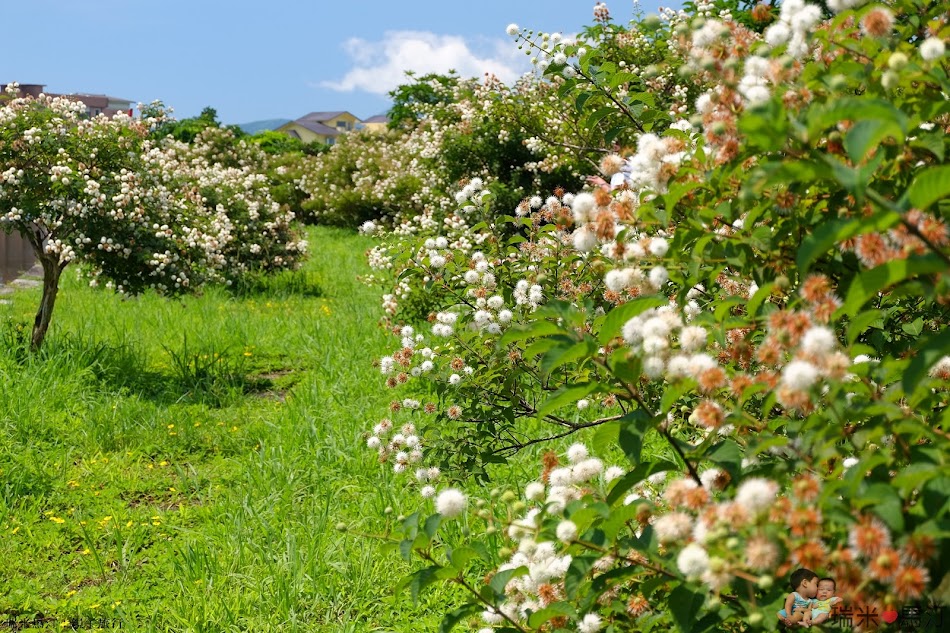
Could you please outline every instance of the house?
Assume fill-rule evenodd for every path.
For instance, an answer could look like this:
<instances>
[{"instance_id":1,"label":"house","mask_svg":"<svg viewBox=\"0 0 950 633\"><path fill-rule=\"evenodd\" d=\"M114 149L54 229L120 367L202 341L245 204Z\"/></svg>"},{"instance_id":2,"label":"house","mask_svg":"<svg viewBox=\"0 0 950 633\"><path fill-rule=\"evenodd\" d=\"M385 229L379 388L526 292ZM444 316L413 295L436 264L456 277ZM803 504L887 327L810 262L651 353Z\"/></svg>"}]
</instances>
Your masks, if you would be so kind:
<instances>
[{"instance_id":1,"label":"house","mask_svg":"<svg viewBox=\"0 0 950 633\"><path fill-rule=\"evenodd\" d=\"M361 129L366 129L373 132L384 131L388 128L389 118L386 114L382 114L380 115L376 115L362 121L361 124Z\"/></svg>"},{"instance_id":2,"label":"house","mask_svg":"<svg viewBox=\"0 0 950 633\"><path fill-rule=\"evenodd\" d=\"M120 112L124 112L132 116L133 104L131 100L106 95L81 93L71 94L59 94L44 92L45 85L39 84L18 84L20 96L31 96L35 98L44 93L51 97L60 97L84 103L87 116L92 117L102 114L110 117ZM5 91L7 84L1 84L0 93Z\"/></svg>"},{"instance_id":3,"label":"house","mask_svg":"<svg viewBox=\"0 0 950 633\"><path fill-rule=\"evenodd\" d=\"M133 104L131 100L99 94L89 94L80 93L76 94L59 95L65 98L81 102L86 106L86 114L91 117L103 114L109 117L121 112L132 115L133 108Z\"/></svg>"},{"instance_id":4,"label":"house","mask_svg":"<svg viewBox=\"0 0 950 633\"><path fill-rule=\"evenodd\" d=\"M333 112L312 112L298 119L280 126L276 131L284 133L299 139L305 143L310 143L316 141L328 145L334 145L337 137L342 133L356 129L361 122L357 117L347 111L337 111Z\"/></svg>"},{"instance_id":5,"label":"house","mask_svg":"<svg viewBox=\"0 0 950 633\"><path fill-rule=\"evenodd\" d=\"M45 85L39 84L17 84L18 91L20 96L30 96L36 98L42 93L44 92ZM0 84L0 92L5 94L9 84Z\"/></svg>"}]
</instances>

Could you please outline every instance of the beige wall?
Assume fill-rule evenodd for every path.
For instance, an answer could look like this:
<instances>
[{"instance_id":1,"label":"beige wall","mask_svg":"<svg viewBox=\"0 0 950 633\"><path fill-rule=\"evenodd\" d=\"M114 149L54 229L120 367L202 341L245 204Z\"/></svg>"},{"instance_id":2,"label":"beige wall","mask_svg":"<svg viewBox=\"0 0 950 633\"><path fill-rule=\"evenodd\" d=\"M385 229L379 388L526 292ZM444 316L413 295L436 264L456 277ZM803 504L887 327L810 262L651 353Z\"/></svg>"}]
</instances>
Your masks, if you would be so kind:
<instances>
[{"instance_id":1,"label":"beige wall","mask_svg":"<svg viewBox=\"0 0 950 633\"><path fill-rule=\"evenodd\" d=\"M10 234L0 231L0 282L7 283L32 266L35 260L32 248L28 241L16 232Z\"/></svg>"},{"instance_id":2,"label":"beige wall","mask_svg":"<svg viewBox=\"0 0 950 633\"><path fill-rule=\"evenodd\" d=\"M336 124L339 122L343 122L347 124L346 130L353 130L359 119L350 113L343 113L343 114L327 121L322 121L322 123L332 128L339 129Z\"/></svg>"},{"instance_id":3,"label":"beige wall","mask_svg":"<svg viewBox=\"0 0 950 633\"><path fill-rule=\"evenodd\" d=\"M295 123L291 122L282 126L276 130L283 133L288 134L292 131L296 132L300 139L305 143L316 141L326 144L328 138L324 135L317 134Z\"/></svg>"},{"instance_id":4,"label":"beige wall","mask_svg":"<svg viewBox=\"0 0 950 633\"><path fill-rule=\"evenodd\" d=\"M292 130L305 143L310 143L316 141L324 144L333 143L335 137L315 133L308 129L299 125L295 122L290 122L276 129L276 131L287 134L290 134ZM330 119L319 122L325 125L340 132L352 131L360 121L357 117L347 112ZM343 123L343 126L338 126L338 123Z\"/></svg>"}]
</instances>

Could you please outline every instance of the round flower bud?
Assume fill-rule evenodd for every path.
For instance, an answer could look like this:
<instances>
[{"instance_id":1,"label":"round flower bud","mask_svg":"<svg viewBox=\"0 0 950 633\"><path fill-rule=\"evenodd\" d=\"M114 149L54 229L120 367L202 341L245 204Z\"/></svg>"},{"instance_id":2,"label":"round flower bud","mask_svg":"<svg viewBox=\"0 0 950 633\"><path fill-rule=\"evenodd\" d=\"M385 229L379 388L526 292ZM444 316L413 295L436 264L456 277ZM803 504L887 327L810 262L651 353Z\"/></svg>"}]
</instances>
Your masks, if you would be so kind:
<instances>
[{"instance_id":1,"label":"round flower bud","mask_svg":"<svg viewBox=\"0 0 950 633\"><path fill-rule=\"evenodd\" d=\"M904 68L908 64L909 60L906 54L899 52L895 52L890 55L887 63L889 68L892 70L898 71Z\"/></svg>"},{"instance_id":2,"label":"round flower bud","mask_svg":"<svg viewBox=\"0 0 950 633\"><path fill-rule=\"evenodd\" d=\"M883 73L881 79L881 83L883 88L888 91L892 90L896 87L899 82L899 75L895 72L890 70Z\"/></svg>"}]
</instances>

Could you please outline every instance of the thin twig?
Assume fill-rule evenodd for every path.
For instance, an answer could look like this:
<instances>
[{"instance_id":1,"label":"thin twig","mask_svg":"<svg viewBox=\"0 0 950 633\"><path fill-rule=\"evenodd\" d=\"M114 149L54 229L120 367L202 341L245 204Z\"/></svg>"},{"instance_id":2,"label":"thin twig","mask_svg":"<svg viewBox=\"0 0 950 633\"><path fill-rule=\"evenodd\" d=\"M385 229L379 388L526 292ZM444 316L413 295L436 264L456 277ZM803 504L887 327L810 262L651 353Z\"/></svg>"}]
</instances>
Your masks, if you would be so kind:
<instances>
[{"instance_id":1,"label":"thin twig","mask_svg":"<svg viewBox=\"0 0 950 633\"><path fill-rule=\"evenodd\" d=\"M571 426L569 430L563 433L542 438L537 438L521 443L512 444L496 449L492 454L499 454L510 451L512 453L519 451L531 445L563 438L583 429L595 427L611 421L615 421L620 419L624 416L612 416L612 417L600 419L582 424L575 424Z\"/></svg>"}]
</instances>

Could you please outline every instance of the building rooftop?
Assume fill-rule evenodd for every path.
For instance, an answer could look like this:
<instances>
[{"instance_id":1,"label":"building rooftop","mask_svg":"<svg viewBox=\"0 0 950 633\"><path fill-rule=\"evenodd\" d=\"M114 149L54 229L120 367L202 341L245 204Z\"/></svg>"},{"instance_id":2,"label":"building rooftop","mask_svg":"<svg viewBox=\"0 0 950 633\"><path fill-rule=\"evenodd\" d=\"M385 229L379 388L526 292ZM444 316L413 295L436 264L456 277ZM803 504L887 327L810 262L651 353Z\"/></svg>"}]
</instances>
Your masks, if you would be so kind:
<instances>
[{"instance_id":1,"label":"building rooftop","mask_svg":"<svg viewBox=\"0 0 950 633\"><path fill-rule=\"evenodd\" d=\"M344 111L318 111L309 113L297 119L298 122L303 120L312 121L324 121L331 120L339 116L351 113Z\"/></svg>"},{"instance_id":2,"label":"building rooftop","mask_svg":"<svg viewBox=\"0 0 950 633\"><path fill-rule=\"evenodd\" d=\"M335 128L325 125L315 120L309 120L302 118L285 125L296 124L316 134L335 137L339 135L340 131Z\"/></svg>"}]
</instances>

